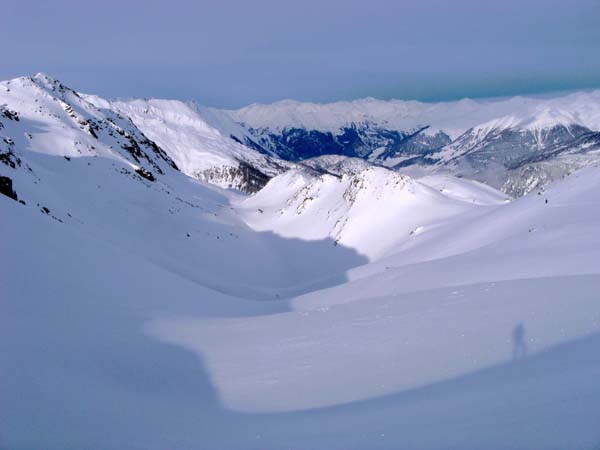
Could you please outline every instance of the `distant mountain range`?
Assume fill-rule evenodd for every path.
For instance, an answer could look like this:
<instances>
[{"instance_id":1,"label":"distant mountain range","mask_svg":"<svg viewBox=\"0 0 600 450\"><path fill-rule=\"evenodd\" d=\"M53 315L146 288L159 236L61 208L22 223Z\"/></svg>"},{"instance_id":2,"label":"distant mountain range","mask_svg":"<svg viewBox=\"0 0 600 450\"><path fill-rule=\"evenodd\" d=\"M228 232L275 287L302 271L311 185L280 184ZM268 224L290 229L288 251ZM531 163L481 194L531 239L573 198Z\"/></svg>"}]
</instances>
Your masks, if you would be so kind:
<instances>
[{"instance_id":1,"label":"distant mountain range","mask_svg":"<svg viewBox=\"0 0 600 450\"><path fill-rule=\"evenodd\" d=\"M119 152L150 173L160 172L166 164L202 181L251 193L261 189L274 175L302 167L321 173L350 173L370 165L383 166L414 176L445 173L481 181L512 196L520 196L585 166L600 163L600 90L543 98L516 97L492 100L465 100L441 103L368 99L327 104L304 103L287 100L268 105L253 105L237 110L221 110L175 100L141 99L115 101L78 93L45 74L2 82L0 115L8 118L22 108L30 109L54 126L44 126L43 141L38 136L40 129L33 124L16 137L1 129L0 159L7 164L14 164L13 148L59 145L64 155L95 154L102 151Z\"/></svg>"},{"instance_id":2,"label":"distant mountain range","mask_svg":"<svg viewBox=\"0 0 600 450\"><path fill-rule=\"evenodd\" d=\"M374 163L412 173L417 169L422 172L447 172L485 182L512 195L519 196L585 165L596 163L600 158L600 90L588 92L578 92L550 98L515 97L491 100L465 100L441 103L368 99L327 104L319 104L284 101L268 105L252 105L238 110L225 112L234 123L243 127L243 132L231 133L234 138L266 154L293 161L331 154L362 158Z\"/></svg>"}]
</instances>

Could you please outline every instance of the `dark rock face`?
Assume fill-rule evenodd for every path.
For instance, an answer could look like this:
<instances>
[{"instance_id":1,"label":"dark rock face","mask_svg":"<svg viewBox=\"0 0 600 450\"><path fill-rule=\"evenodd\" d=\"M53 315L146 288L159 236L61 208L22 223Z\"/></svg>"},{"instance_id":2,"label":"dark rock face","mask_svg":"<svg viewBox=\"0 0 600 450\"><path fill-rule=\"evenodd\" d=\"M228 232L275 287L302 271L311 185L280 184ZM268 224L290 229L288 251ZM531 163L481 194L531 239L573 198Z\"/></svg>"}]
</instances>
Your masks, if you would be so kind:
<instances>
[{"instance_id":1,"label":"dark rock face","mask_svg":"<svg viewBox=\"0 0 600 450\"><path fill-rule=\"evenodd\" d=\"M395 145L381 153L375 160L380 162L384 162L388 159L401 157L405 157L403 161L394 165L396 167L402 167L414 164L428 164L427 156L433 154L452 142L450 138L447 134L441 132L431 135L426 133L428 126L410 134L406 135L404 139L400 141Z\"/></svg>"},{"instance_id":2,"label":"dark rock face","mask_svg":"<svg viewBox=\"0 0 600 450\"><path fill-rule=\"evenodd\" d=\"M11 120L18 121L20 120L19 117L18 113L16 111L10 110L3 105L1 106L0 107L0 116L3 116Z\"/></svg>"},{"instance_id":3,"label":"dark rock face","mask_svg":"<svg viewBox=\"0 0 600 450\"><path fill-rule=\"evenodd\" d=\"M149 181L153 182L156 180L153 174L145 169L140 167L134 171L143 178Z\"/></svg>"},{"instance_id":4,"label":"dark rock face","mask_svg":"<svg viewBox=\"0 0 600 450\"><path fill-rule=\"evenodd\" d=\"M298 128L289 128L277 133L267 130L248 129L257 138L253 145L259 147L263 153L272 154L290 161L297 161L330 154L363 158L382 163L389 159L402 158L394 167L404 167L416 164L428 165L437 162L436 153L448 146L456 150L457 158L474 167L485 167L491 163L498 164L510 170L520 167L526 164L547 159L574 148L582 147L585 141L590 142L598 139L597 133L580 126L557 126L538 132L516 129L504 129L492 130L482 137L469 130L453 142L447 134L440 132L433 134L426 133L427 126L409 134L390 130L370 124L353 124L342 129L337 134L315 130L309 130Z\"/></svg>"},{"instance_id":5,"label":"dark rock face","mask_svg":"<svg viewBox=\"0 0 600 450\"><path fill-rule=\"evenodd\" d=\"M567 140L567 142L554 145L545 152L537 157L533 157L529 162L535 162L546 161L557 156L571 154L576 154L580 155L599 150L600 148L600 132L592 132L584 127L582 133L576 133L571 140Z\"/></svg>"},{"instance_id":6,"label":"dark rock face","mask_svg":"<svg viewBox=\"0 0 600 450\"><path fill-rule=\"evenodd\" d=\"M536 131L516 129L491 130L483 137L470 129L449 146L456 153L452 159L438 163L443 167L448 168L455 174L478 180L497 188L513 196L520 196L555 180L562 178L577 169L600 159L592 153L600 149L600 133L591 131L583 126L558 126ZM437 155L432 155L433 160Z\"/></svg>"},{"instance_id":7,"label":"dark rock face","mask_svg":"<svg viewBox=\"0 0 600 450\"><path fill-rule=\"evenodd\" d=\"M242 189L246 192L251 193L255 192L261 189L267 184L271 177L270 177L259 170L245 163L240 163L239 171L242 177L243 183Z\"/></svg>"},{"instance_id":8,"label":"dark rock face","mask_svg":"<svg viewBox=\"0 0 600 450\"><path fill-rule=\"evenodd\" d=\"M177 166L167 153L154 142L147 138L135 125L130 119L110 109L97 109L105 116L101 118L92 117L75 105L82 99L77 92L63 85L59 81L47 76L36 78L28 78L31 84L50 91L55 99L59 99L63 104L63 109L79 126L83 130L95 139L99 140L113 147L109 142L116 140L115 144L123 151L124 156L137 164L142 164L146 165L145 171L150 173L149 169L160 175L164 174L165 165L177 170ZM6 107L0 111L6 115Z\"/></svg>"},{"instance_id":9,"label":"dark rock face","mask_svg":"<svg viewBox=\"0 0 600 450\"><path fill-rule=\"evenodd\" d=\"M242 140L233 134L229 136L233 140L238 143L246 146L257 151L266 155L271 155L271 153L262 145L249 138L245 137Z\"/></svg>"},{"instance_id":10,"label":"dark rock face","mask_svg":"<svg viewBox=\"0 0 600 450\"><path fill-rule=\"evenodd\" d=\"M394 131L373 123L353 123L335 132L296 128L286 128L280 131L247 128L253 139L246 138L244 143L264 153L295 162L326 155L338 155L361 158L393 168L402 168L414 165L436 165L457 175L475 179L491 185L513 195L522 195L536 186L544 185L585 164L585 159L593 158L593 151L600 149L600 133L578 125L557 125L537 130L515 128L469 129L454 141L444 132L430 133L427 126L410 132ZM575 155L580 159L575 163L563 160L571 155Z\"/></svg>"},{"instance_id":11,"label":"dark rock face","mask_svg":"<svg viewBox=\"0 0 600 450\"><path fill-rule=\"evenodd\" d=\"M352 123L335 133L329 131L309 130L301 128L286 128L277 134L267 129L248 129L257 141L252 143L253 148L260 147L260 151L291 161L300 161L306 159L330 154L364 158L370 158L377 149L378 153L373 159L378 161L401 156L412 156L417 157L439 149L450 142L450 138L444 133L438 133L432 136L424 133L427 127L411 132L402 132L391 130L369 123ZM250 145L247 141L243 143Z\"/></svg>"},{"instance_id":12,"label":"dark rock face","mask_svg":"<svg viewBox=\"0 0 600 450\"><path fill-rule=\"evenodd\" d=\"M237 189L243 192L250 193L256 192L266 185L271 177L254 167L244 162L239 162L238 167L228 166L213 167L209 169L194 174L194 177L200 180L227 188Z\"/></svg>"},{"instance_id":13,"label":"dark rock face","mask_svg":"<svg viewBox=\"0 0 600 450\"><path fill-rule=\"evenodd\" d=\"M2 194L18 202L18 198L16 193L13 188L13 186L12 179L8 177L4 176L0 176L0 194Z\"/></svg>"},{"instance_id":14,"label":"dark rock face","mask_svg":"<svg viewBox=\"0 0 600 450\"><path fill-rule=\"evenodd\" d=\"M22 159L18 158L10 149L6 151L0 151L0 162L14 169L15 168L21 165L21 160Z\"/></svg>"},{"instance_id":15,"label":"dark rock face","mask_svg":"<svg viewBox=\"0 0 600 450\"><path fill-rule=\"evenodd\" d=\"M574 126L568 127L560 125L545 130L537 131L514 129L491 130L483 139L474 139L471 132L466 133L454 142L452 146L462 146L464 154L462 158L465 162L477 167L486 165L492 160L508 169L514 169L528 163L544 160L578 146L580 141L591 137L594 133L588 129L580 126Z\"/></svg>"}]
</instances>

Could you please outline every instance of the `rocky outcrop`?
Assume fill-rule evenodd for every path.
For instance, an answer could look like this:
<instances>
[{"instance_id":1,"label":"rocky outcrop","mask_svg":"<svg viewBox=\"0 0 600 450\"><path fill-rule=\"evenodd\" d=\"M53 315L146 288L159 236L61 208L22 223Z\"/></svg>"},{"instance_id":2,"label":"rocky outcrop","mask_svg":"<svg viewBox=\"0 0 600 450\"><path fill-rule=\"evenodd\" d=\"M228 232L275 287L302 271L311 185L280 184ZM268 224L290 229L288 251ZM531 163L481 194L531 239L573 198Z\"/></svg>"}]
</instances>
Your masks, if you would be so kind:
<instances>
[{"instance_id":1,"label":"rocky outcrop","mask_svg":"<svg viewBox=\"0 0 600 450\"><path fill-rule=\"evenodd\" d=\"M13 188L13 183L11 178L4 176L0 176L0 194L2 194L18 202L18 198L17 194Z\"/></svg>"},{"instance_id":2,"label":"rocky outcrop","mask_svg":"<svg viewBox=\"0 0 600 450\"><path fill-rule=\"evenodd\" d=\"M248 164L241 162L237 167L231 166L218 166L194 173L194 177L201 181L210 183L225 188L232 189L236 189L246 193L254 193L264 187L271 177Z\"/></svg>"},{"instance_id":3,"label":"rocky outcrop","mask_svg":"<svg viewBox=\"0 0 600 450\"><path fill-rule=\"evenodd\" d=\"M401 157L410 158L416 158L437 150L450 142L450 138L445 134L441 132L432 135L426 134L427 126L416 130L404 132L393 130L371 123L352 123L335 132L297 128L285 128L278 133L268 129L256 129L250 128L249 131L255 138L251 145L259 145L263 152L291 161L297 161L327 155L339 155L363 158L382 163L389 159Z\"/></svg>"}]
</instances>

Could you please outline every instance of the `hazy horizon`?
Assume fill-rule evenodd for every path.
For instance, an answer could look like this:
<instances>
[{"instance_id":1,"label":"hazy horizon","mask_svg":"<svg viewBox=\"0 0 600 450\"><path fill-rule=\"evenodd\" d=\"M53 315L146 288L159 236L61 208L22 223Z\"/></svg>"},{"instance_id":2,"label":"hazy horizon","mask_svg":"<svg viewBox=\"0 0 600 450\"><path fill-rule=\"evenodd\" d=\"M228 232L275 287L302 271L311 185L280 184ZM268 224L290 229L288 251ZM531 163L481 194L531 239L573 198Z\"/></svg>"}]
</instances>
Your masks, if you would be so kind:
<instances>
[{"instance_id":1,"label":"hazy horizon","mask_svg":"<svg viewBox=\"0 0 600 450\"><path fill-rule=\"evenodd\" d=\"M600 47L600 31L596 25L600 12L600 4L593 0L579 0L567 3L554 0L509 0L501 3L460 0L449 5L441 0L428 0L417 3L407 1L373 0L366 9L361 1L296 2L256 1L192 2L184 0L121 3L111 0L94 9L71 0L50 3L6 1L0 24L0 37L5 44L0 80L45 72L77 90L107 97L162 98L193 100L203 105L233 109L254 103L268 103L288 99L322 103L371 97L381 99L417 100L426 102L556 93L600 87L600 61L594 57Z\"/></svg>"}]
</instances>

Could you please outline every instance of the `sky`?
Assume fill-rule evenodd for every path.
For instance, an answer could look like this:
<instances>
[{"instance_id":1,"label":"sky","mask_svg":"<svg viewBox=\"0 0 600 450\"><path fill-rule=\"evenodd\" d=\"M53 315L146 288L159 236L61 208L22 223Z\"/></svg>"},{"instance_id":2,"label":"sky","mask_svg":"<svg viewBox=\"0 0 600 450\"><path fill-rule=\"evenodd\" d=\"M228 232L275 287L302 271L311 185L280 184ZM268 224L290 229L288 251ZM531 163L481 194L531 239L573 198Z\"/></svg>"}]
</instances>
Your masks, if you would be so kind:
<instances>
[{"instance_id":1,"label":"sky","mask_svg":"<svg viewBox=\"0 0 600 450\"><path fill-rule=\"evenodd\" d=\"M119 0L86 1L58 0L3 0L0 6L0 80L45 72L77 90L107 97L154 97L193 100L205 105L234 108L256 102L267 103L284 99L323 102L369 97L442 101L470 97L494 97L600 87L600 0L363 0L195 0Z\"/></svg>"}]
</instances>

